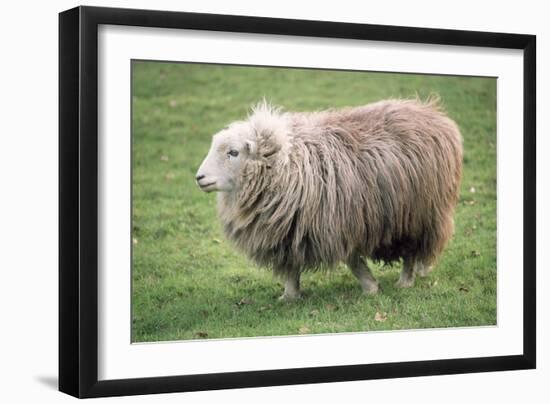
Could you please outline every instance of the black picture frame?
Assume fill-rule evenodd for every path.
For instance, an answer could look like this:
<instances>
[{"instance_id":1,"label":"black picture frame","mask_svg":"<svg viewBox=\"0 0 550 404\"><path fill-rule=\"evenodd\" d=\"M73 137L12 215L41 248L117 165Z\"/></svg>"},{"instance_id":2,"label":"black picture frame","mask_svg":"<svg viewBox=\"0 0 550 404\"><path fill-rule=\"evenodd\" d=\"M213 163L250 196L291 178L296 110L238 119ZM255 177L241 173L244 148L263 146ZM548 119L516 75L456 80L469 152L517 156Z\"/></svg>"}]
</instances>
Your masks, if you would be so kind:
<instances>
[{"instance_id":1,"label":"black picture frame","mask_svg":"<svg viewBox=\"0 0 550 404\"><path fill-rule=\"evenodd\" d=\"M59 322L59 390L79 398L283 385L495 371L536 368L536 216L535 125L536 111L536 36L528 35L403 27L317 21L110 8L78 7L59 14ZM523 355L489 357L288 369L98 381L98 83L98 28L100 24L318 37L515 49L523 50L524 70L523 109L523 182L523 232Z\"/></svg>"}]
</instances>

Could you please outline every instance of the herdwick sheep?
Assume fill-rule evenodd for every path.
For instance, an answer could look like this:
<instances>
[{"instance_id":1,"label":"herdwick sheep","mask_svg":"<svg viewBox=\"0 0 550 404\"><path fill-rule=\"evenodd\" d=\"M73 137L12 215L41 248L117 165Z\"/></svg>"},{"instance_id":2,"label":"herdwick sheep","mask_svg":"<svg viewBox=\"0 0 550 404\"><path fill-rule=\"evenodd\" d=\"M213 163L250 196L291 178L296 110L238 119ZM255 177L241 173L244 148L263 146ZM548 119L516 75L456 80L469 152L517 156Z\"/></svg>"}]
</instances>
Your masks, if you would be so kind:
<instances>
[{"instance_id":1,"label":"herdwick sheep","mask_svg":"<svg viewBox=\"0 0 550 404\"><path fill-rule=\"evenodd\" d=\"M403 268L396 287L413 286L415 274L426 276L452 235L454 227L453 214L458 197L462 173L462 140L458 127L442 110L437 100L386 100L375 103L346 109L304 113L284 112L263 101L253 108L247 119L232 123L213 136L212 145L196 176L197 185L205 192L218 191L218 211L226 236L260 266L269 267L286 281L282 300L291 300L300 297L299 283L301 272L333 267L340 262L346 262L366 293L377 293L379 285L367 266L366 258L391 262L403 259Z\"/></svg>"}]
</instances>

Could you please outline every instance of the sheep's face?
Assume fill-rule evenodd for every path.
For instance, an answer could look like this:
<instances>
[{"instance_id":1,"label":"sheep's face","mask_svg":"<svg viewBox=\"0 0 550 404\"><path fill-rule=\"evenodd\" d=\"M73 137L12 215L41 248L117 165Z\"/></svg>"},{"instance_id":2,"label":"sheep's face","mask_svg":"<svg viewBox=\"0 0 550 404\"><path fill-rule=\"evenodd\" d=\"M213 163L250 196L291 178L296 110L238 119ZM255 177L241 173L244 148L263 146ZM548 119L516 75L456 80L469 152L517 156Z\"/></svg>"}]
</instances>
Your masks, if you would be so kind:
<instances>
[{"instance_id":1,"label":"sheep's face","mask_svg":"<svg viewBox=\"0 0 550 404\"><path fill-rule=\"evenodd\" d=\"M213 136L211 147L206 157L197 171L196 180L202 191L208 192L217 191L230 192L238 189L240 175L247 160L253 158L255 139L254 131L250 124L246 122L236 122L225 128Z\"/></svg>"},{"instance_id":2,"label":"sheep's face","mask_svg":"<svg viewBox=\"0 0 550 404\"><path fill-rule=\"evenodd\" d=\"M235 122L214 135L209 152L199 169L196 176L197 183L204 192L220 191L227 192L238 191L241 187L242 178L246 177L245 173L250 174L247 168L264 166L268 168L272 168L276 160L281 163L286 161L290 144L289 140L290 128L289 117L264 101L253 107L252 113L246 121Z\"/></svg>"}]
</instances>

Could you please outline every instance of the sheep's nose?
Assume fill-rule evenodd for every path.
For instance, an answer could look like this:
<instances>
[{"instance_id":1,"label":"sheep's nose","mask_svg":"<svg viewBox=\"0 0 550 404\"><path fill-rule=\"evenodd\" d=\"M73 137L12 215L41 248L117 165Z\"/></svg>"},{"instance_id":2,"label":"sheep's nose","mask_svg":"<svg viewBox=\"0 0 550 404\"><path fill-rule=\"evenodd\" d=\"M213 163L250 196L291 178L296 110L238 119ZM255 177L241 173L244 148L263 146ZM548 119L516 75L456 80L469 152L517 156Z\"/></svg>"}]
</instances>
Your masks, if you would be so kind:
<instances>
[{"instance_id":1,"label":"sheep's nose","mask_svg":"<svg viewBox=\"0 0 550 404\"><path fill-rule=\"evenodd\" d=\"M199 181L205 177L205 175L197 175L196 177L196 181Z\"/></svg>"}]
</instances>

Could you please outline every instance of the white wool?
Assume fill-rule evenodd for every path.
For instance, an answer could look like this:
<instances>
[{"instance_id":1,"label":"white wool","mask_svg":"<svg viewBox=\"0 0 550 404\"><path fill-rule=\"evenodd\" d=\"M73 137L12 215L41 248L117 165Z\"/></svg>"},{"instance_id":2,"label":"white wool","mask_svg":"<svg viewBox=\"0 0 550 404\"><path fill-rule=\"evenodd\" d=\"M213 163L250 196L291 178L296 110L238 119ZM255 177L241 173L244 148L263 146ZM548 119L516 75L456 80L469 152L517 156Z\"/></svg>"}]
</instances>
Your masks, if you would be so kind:
<instances>
[{"instance_id":1,"label":"white wool","mask_svg":"<svg viewBox=\"0 0 550 404\"><path fill-rule=\"evenodd\" d=\"M251 108L251 113L248 117L248 122L254 130L260 141L269 138L271 142L280 146L282 152L280 157L287 156L291 143L291 123L289 115L283 112L280 107L274 106L264 99Z\"/></svg>"}]
</instances>

